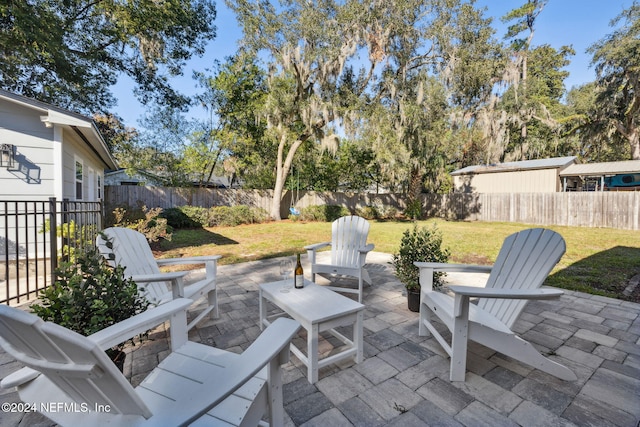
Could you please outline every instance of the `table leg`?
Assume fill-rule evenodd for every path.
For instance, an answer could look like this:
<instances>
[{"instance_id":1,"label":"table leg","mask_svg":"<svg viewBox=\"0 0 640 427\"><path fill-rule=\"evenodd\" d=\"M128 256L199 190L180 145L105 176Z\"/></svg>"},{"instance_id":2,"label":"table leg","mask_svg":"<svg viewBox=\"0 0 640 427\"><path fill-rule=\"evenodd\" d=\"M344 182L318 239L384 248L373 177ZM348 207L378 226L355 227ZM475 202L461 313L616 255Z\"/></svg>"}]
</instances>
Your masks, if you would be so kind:
<instances>
[{"instance_id":1,"label":"table leg","mask_svg":"<svg viewBox=\"0 0 640 427\"><path fill-rule=\"evenodd\" d=\"M356 321L354 325L354 344L357 350L356 353L356 363L361 363L363 360L363 310L357 312Z\"/></svg>"},{"instance_id":2,"label":"table leg","mask_svg":"<svg viewBox=\"0 0 640 427\"><path fill-rule=\"evenodd\" d=\"M318 348L319 326L318 324L313 324L307 332L308 335L307 340L308 347L307 349L308 371L308 381L312 384L318 381Z\"/></svg>"}]
</instances>

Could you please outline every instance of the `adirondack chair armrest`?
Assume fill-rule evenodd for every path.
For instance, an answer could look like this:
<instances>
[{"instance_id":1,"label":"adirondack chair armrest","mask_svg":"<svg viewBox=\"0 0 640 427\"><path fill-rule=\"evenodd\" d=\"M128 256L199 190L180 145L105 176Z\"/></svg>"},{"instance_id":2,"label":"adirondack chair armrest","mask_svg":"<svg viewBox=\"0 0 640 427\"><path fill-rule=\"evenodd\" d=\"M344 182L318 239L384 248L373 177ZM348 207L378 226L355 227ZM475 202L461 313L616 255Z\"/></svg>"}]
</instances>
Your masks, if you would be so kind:
<instances>
[{"instance_id":1,"label":"adirondack chair armrest","mask_svg":"<svg viewBox=\"0 0 640 427\"><path fill-rule=\"evenodd\" d=\"M0 387L4 389L10 389L25 384L30 381L36 378L40 375L40 372L28 367L24 367L2 379L0 383Z\"/></svg>"},{"instance_id":2,"label":"adirondack chair armrest","mask_svg":"<svg viewBox=\"0 0 640 427\"><path fill-rule=\"evenodd\" d=\"M286 318L278 318L263 331L253 343L238 357L225 366L225 370L216 379L215 397L211 396L201 397L207 401L191 419L195 420L232 394L265 366L270 364L270 381L276 380L271 373L279 371L275 368L287 362L289 358L289 344L301 326L297 321ZM281 382L275 385L281 387Z\"/></svg>"},{"instance_id":3,"label":"adirondack chair armrest","mask_svg":"<svg viewBox=\"0 0 640 427\"><path fill-rule=\"evenodd\" d=\"M492 266L478 265L428 262L414 262L414 265L419 268L419 280L421 288L423 292L429 292L433 291L433 272L446 272L487 273L491 273Z\"/></svg>"},{"instance_id":4,"label":"adirondack chair armrest","mask_svg":"<svg viewBox=\"0 0 640 427\"><path fill-rule=\"evenodd\" d=\"M304 247L305 250L310 251L316 251L320 249L331 245L331 242L321 242L323 243L318 243L310 245Z\"/></svg>"},{"instance_id":5,"label":"adirondack chair armrest","mask_svg":"<svg viewBox=\"0 0 640 427\"><path fill-rule=\"evenodd\" d=\"M152 328L164 322L180 312L184 313L184 322L186 327L186 311L192 303L191 299L182 298L174 300L151 309L111 326L89 336L88 338L96 343L104 350L108 349ZM0 386L5 389L10 389L25 384L39 376L40 372L28 367L24 367L2 379Z\"/></svg>"},{"instance_id":6,"label":"adirondack chair armrest","mask_svg":"<svg viewBox=\"0 0 640 427\"><path fill-rule=\"evenodd\" d=\"M493 267L493 266L484 265L462 264L445 263L425 262L414 262L415 266L421 269L431 269L436 272L461 272L490 273Z\"/></svg>"},{"instance_id":7,"label":"adirondack chair armrest","mask_svg":"<svg viewBox=\"0 0 640 427\"><path fill-rule=\"evenodd\" d=\"M448 287L453 293L471 297L491 298L512 299L553 299L558 298L565 293L564 292L556 289L529 289L525 290L517 289L510 289L482 288L469 286L451 285Z\"/></svg>"},{"instance_id":8,"label":"adirondack chair armrest","mask_svg":"<svg viewBox=\"0 0 640 427\"><path fill-rule=\"evenodd\" d=\"M358 249L358 251L362 256L362 254L366 254L374 249L374 244L367 244L367 245L363 247Z\"/></svg>"},{"instance_id":9,"label":"adirondack chair armrest","mask_svg":"<svg viewBox=\"0 0 640 427\"><path fill-rule=\"evenodd\" d=\"M238 366L238 370L244 369L240 366L245 366L254 365L253 370L247 372L248 377L255 375L270 360L279 355L278 364L283 364L288 362L289 358L289 344L300 328L301 324L294 320L286 318L278 318L261 333L258 337L240 356L235 362ZM232 367L231 372L236 371Z\"/></svg>"},{"instance_id":10,"label":"adirondack chair armrest","mask_svg":"<svg viewBox=\"0 0 640 427\"><path fill-rule=\"evenodd\" d=\"M219 255L215 255L211 256L200 256L179 258L175 258L157 259L156 261L158 266L174 265L189 264L204 264L210 262L218 262L216 261L222 257Z\"/></svg>"},{"instance_id":11,"label":"adirondack chair armrest","mask_svg":"<svg viewBox=\"0 0 640 427\"><path fill-rule=\"evenodd\" d=\"M96 343L104 350L111 348L163 323L178 314L184 313L186 323L186 311L193 301L186 298L179 298L149 309L137 315L108 327L89 336L88 338Z\"/></svg>"},{"instance_id":12,"label":"adirondack chair armrest","mask_svg":"<svg viewBox=\"0 0 640 427\"><path fill-rule=\"evenodd\" d=\"M184 297L184 284L183 277L190 272L186 271L181 271L179 272L158 273L154 274L138 275L131 276L132 280L137 283L162 282L170 282L173 296L174 299Z\"/></svg>"},{"instance_id":13,"label":"adirondack chair armrest","mask_svg":"<svg viewBox=\"0 0 640 427\"><path fill-rule=\"evenodd\" d=\"M307 255L309 263L313 266L316 262L316 252L320 249L329 246L331 246L331 242L321 242L323 243L318 243L306 246L303 248L307 251Z\"/></svg>"},{"instance_id":14,"label":"adirondack chair armrest","mask_svg":"<svg viewBox=\"0 0 640 427\"><path fill-rule=\"evenodd\" d=\"M455 295L454 302L454 316L458 317L462 315L464 306L469 304L469 299L472 297L510 299L555 299L560 297L564 292L560 290L552 289L534 289L530 290L510 289L481 288L456 285L450 285L449 288Z\"/></svg>"}]
</instances>

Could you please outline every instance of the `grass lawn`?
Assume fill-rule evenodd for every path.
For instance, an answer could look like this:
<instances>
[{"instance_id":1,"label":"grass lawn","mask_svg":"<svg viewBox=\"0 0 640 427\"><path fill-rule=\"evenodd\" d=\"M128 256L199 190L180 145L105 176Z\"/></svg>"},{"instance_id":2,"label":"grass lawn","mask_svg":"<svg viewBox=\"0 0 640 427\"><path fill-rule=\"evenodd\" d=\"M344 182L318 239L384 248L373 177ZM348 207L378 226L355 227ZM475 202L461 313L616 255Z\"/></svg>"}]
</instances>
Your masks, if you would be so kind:
<instances>
[{"instance_id":1,"label":"grass lawn","mask_svg":"<svg viewBox=\"0 0 640 427\"><path fill-rule=\"evenodd\" d=\"M560 233L566 239L567 251L547 281L548 285L640 302L640 285L631 296L622 295L630 279L640 273L640 232L636 231L598 228L565 227L548 227ZM303 252L304 245L331 240L331 223L285 221L230 227L218 227L202 229L176 230L171 241L162 241L156 255L160 257L176 257L215 254L222 255L221 264L229 264L288 255ZM451 252L451 262L482 264L492 264L505 237L521 229L532 227L531 225L507 223L461 222L438 220L418 221L419 226L431 226L435 223L442 232L444 244ZM397 250L403 231L413 226L412 222L372 221L368 242L375 244L375 251L393 253Z\"/></svg>"}]
</instances>

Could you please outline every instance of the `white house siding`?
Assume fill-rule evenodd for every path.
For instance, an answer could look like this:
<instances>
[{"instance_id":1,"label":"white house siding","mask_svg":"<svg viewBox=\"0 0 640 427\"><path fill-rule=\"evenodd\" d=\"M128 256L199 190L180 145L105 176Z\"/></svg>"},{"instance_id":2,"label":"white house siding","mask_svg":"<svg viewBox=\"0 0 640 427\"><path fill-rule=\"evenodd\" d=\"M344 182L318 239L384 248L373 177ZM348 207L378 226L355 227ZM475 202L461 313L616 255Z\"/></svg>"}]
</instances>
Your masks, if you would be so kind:
<instances>
[{"instance_id":1,"label":"white house siding","mask_svg":"<svg viewBox=\"0 0 640 427\"><path fill-rule=\"evenodd\" d=\"M90 119L61 109L0 90L0 143L13 144L16 148L17 159L15 169L0 168L0 201L12 201L0 203L0 257L9 259L9 263L0 264L0 284L5 271L19 259L48 256L50 247L44 244L42 229L49 216L44 214L25 216L24 212L43 211L47 211L49 197L75 199L75 157L82 160L84 168L83 187L83 201L94 201L103 194L102 186L105 167L112 169L117 167L100 138L93 130ZM72 128L78 128L89 139L85 142ZM48 202L45 206L23 202L35 200ZM89 222L90 218L86 215L80 222Z\"/></svg>"},{"instance_id":2,"label":"white house siding","mask_svg":"<svg viewBox=\"0 0 640 427\"><path fill-rule=\"evenodd\" d=\"M52 152L53 129L47 127L41 122L38 111L8 102L0 99L0 143L12 144L16 146L17 161L14 170L0 167L0 191L3 199L20 200L46 200L54 193L54 168Z\"/></svg>"},{"instance_id":3,"label":"white house siding","mask_svg":"<svg viewBox=\"0 0 640 427\"><path fill-rule=\"evenodd\" d=\"M457 192L490 193L543 193L560 191L560 181L558 177L557 169L537 169L535 170L505 171L493 173L458 175L454 176L454 184Z\"/></svg>"},{"instance_id":4,"label":"white house siding","mask_svg":"<svg viewBox=\"0 0 640 427\"><path fill-rule=\"evenodd\" d=\"M103 165L95 159L95 156L87 147L77 134L70 130L65 130L63 136L64 140L63 147L63 198L71 200L96 201L99 195L103 195L103 189L98 187L98 176L102 187L104 180ZM77 200L76 196L76 184L75 165L76 159L80 160L83 165L82 198ZM90 182L90 169L94 172Z\"/></svg>"}]
</instances>

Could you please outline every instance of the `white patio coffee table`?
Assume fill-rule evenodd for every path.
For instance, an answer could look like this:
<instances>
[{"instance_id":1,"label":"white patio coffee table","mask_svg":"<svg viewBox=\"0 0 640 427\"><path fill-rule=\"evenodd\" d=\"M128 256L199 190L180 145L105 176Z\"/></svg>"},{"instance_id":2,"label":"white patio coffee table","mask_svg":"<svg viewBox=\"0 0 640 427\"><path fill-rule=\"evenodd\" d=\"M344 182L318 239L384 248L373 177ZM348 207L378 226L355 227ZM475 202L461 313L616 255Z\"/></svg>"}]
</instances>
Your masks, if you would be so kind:
<instances>
[{"instance_id":1,"label":"white patio coffee table","mask_svg":"<svg viewBox=\"0 0 640 427\"><path fill-rule=\"evenodd\" d=\"M346 358L354 357L356 364L363 361L363 314L365 306L355 301L316 284L305 279L305 287L301 289L291 289L287 292L280 292L285 282L279 281L259 285L260 303L260 328L269 325L271 318L281 316L286 314L298 321L307 332L307 356L292 343L291 350L308 368L308 381L312 384L318 380L318 369ZM327 331L346 344L343 350L337 353L319 360L318 345L318 337L320 333ZM336 327L353 325L353 340L349 339L335 330ZM267 301L271 302L282 311L267 317Z\"/></svg>"}]
</instances>

